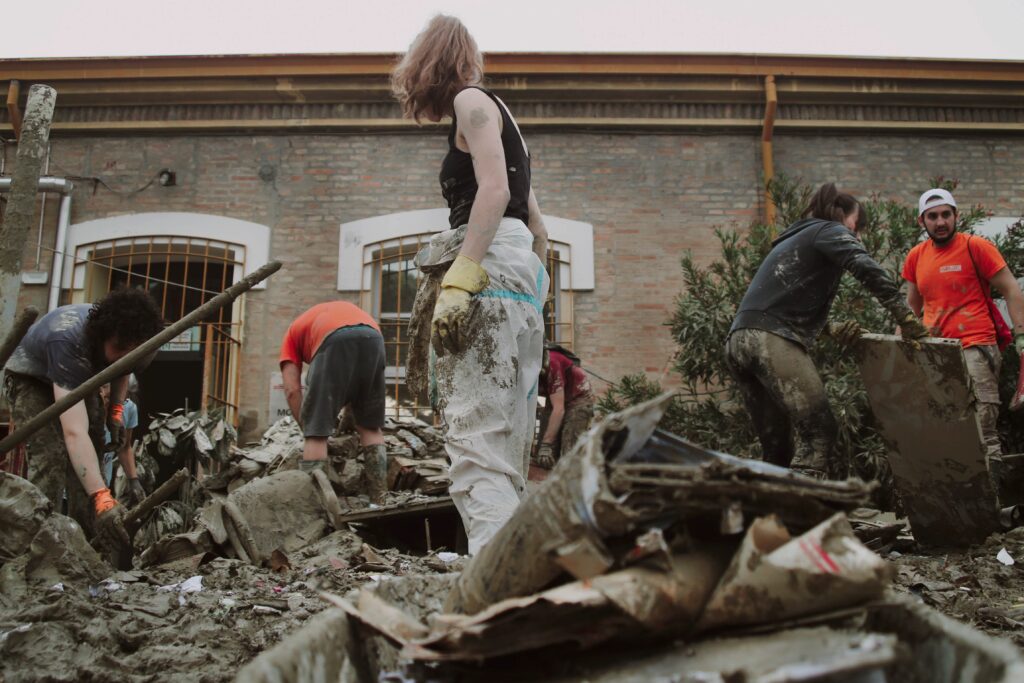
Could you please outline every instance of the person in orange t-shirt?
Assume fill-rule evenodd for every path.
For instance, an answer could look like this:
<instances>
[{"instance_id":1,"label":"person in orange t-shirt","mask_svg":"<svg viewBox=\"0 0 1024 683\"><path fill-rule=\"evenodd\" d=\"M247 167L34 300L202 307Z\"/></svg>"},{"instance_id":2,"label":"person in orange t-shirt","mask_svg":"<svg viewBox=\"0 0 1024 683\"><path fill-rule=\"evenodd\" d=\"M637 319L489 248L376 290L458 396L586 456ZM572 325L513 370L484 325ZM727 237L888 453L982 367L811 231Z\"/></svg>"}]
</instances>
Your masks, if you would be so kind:
<instances>
[{"instance_id":1,"label":"person in orange t-shirt","mask_svg":"<svg viewBox=\"0 0 1024 683\"><path fill-rule=\"evenodd\" d=\"M986 302L990 286L994 287L1006 300L1014 331L1014 344L1018 353L1024 352L1024 296L1019 285L996 246L984 238L957 232L957 206L952 194L940 187L923 192L919 200L918 222L930 238L912 248L905 261L902 276L908 283L907 302L917 315L923 314L923 322L934 336L961 340L973 389L979 408L980 421L990 463L1001 460L1002 451L996 426L999 408L998 381L1001 359L996 343L996 330Z\"/></svg>"},{"instance_id":2,"label":"person in orange t-shirt","mask_svg":"<svg viewBox=\"0 0 1024 683\"><path fill-rule=\"evenodd\" d=\"M385 502L387 464L382 428L385 414L385 348L378 324L372 317L353 304L337 301L319 304L304 312L290 325L283 339L279 361L285 391L290 410L302 428L305 439L301 469L308 471L324 468L327 458L327 439L335 430L339 413L346 406L350 406L361 445L361 454L364 460L368 493L372 504ZM308 389L304 397L300 373L304 363L309 365L307 376Z\"/></svg>"}]
</instances>

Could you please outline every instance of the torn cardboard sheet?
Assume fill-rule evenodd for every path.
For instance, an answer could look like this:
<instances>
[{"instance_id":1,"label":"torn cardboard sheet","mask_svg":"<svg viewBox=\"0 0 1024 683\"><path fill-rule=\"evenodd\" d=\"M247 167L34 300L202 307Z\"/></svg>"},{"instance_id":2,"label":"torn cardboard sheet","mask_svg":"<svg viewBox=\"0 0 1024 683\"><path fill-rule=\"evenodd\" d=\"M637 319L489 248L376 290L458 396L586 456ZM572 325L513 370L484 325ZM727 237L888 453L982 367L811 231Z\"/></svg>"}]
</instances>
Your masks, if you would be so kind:
<instances>
[{"instance_id":1,"label":"torn cardboard sheet","mask_svg":"<svg viewBox=\"0 0 1024 683\"><path fill-rule=\"evenodd\" d=\"M376 597L372 588L361 590L356 603L324 593L324 598L346 610L355 620L402 646L402 657L425 661L475 661L559 645L587 648L608 641L668 639L726 626L767 623L856 605L882 595L890 577L886 563L856 540L843 514L837 515L795 539L773 518L760 518L753 523L739 547L726 541L694 552L672 555L667 570L658 559L583 581L564 584L527 597L517 597L498 602L473 615L453 614L434 615L429 626Z\"/></svg>"},{"instance_id":2,"label":"torn cardboard sheet","mask_svg":"<svg viewBox=\"0 0 1024 683\"><path fill-rule=\"evenodd\" d=\"M860 603L880 597L892 579L892 567L857 540L845 515L837 514L799 537L791 538L789 532L773 517L760 518L751 525L740 547L708 603L697 626L699 631L718 627L767 623L823 612Z\"/></svg>"}]
</instances>

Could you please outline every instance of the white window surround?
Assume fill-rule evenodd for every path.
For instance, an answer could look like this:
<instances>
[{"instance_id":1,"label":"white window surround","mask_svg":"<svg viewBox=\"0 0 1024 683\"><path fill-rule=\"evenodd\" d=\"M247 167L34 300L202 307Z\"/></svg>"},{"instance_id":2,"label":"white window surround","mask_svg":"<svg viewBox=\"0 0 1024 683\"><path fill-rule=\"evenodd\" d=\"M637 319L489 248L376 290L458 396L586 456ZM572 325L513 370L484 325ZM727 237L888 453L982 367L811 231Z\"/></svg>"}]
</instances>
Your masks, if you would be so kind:
<instances>
[{"instance_id":1,"label":"white window surround","mask_svg":"<svg viewBox=\"0 0 1024 683\"><path fill-rule=\"evenodd\" d=\"M269 261L270 227L247 221L216 215L182 212L151 212L124 215L87 221L72 225L69 230L65 247L65 258L76 254L79 246L124 238L159 236L202 238L238 245L245 248L244 277ZM71 289L74 268L66 261L62 279L62 289ZM266 280L252 287L265 290Z\"/></svg>"},{"instance_id":2,"label":"white window surround","mask_svg":"<svg viewBox=\"0 0 1024 683\"><path fill-rule=\"evenodd\" d=\"M337 289L344 292L359 292L362 288L364 257L364 248L369 245L419 234L440 232L448 229L449 209L427 209L377 216L340 224ZM544 220L550 240L568 244L571 251L571 274L572 290L594 290L594 267L593 226L588 223L545 215Z\"/></svg>"}]
</instances>

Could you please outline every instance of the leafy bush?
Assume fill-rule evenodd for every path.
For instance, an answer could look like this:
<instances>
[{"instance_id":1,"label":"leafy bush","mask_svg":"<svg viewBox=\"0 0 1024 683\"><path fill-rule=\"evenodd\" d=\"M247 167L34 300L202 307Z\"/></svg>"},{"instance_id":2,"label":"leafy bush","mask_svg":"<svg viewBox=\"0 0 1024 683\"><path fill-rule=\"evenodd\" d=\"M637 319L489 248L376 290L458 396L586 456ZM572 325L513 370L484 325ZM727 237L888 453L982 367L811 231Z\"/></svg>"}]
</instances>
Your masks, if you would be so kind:
<instances>
[{"instance_id":1,"label":"leafy bush","mask_svg":"<svg viewBox=\"0 0 1024 683\"><path fill-rule=\"evenodd\" d=\"M718 259L699 266L688 252L681 259L685 289L675 298L675 311L666 323L678 346L673 365L681 380L680 394L667 413L661 426L707 447L747 457L760 457L760 446L750 420L726 368L723 351L728 331L740 301L778 231L798 219L814 188L781 175L768 186L777 208L777 225L756 224L745 230L726 229L715 231L721 246ZM890 507L894 501L885 448L868 404L866 393L852 354L827 337L821 337L811 353L823 380L839 426L835 463L850 463L854 475L883 483L879 503ZM864 201L868 226L862 239L868 251L901 282L900 271L905 255L923 234L916 222L916 207L874 197ZM836 321L853 320L872 332L894 333L896 324L872 296L849 275L844 275L829 318ZM598 412L608 413L653 397L662 387L642 374L625 376L598 401ZM1024 275L1024 219L995 240L1013 272ZM1024 425L1004 411L999 422L1006 452L1024 451ZM1016 385L1018 360L1011 346L1005 355L1001 386L1006 404ZM958 229L971 233L978 222L989 214L981 206L960 207ZM939 178L934 185L954 190L957 183ZM846 470L830 474L845 477Z\"/></svg>"}]
</instances>

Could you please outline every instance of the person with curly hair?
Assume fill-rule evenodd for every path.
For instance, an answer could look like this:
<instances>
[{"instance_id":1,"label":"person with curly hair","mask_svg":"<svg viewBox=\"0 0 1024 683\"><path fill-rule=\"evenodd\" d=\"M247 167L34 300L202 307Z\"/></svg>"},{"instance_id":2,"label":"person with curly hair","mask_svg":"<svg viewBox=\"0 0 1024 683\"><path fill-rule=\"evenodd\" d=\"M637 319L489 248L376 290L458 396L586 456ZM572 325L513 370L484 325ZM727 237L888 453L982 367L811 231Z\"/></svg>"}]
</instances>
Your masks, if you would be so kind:
<instances>
[{"instance_id":1,"label":"person with curly hair","mask_svg":"<svg viewBox=\"0 0 1024 683\"><path fill-rule=\"evenodd\" d=\"M415 258L427 284L418 288L410 331L412 341L408 373L416 377L415 367L429 367L436 390L436 406L446 425L446 449L450 460L451 494L465 525L471 554L478 552L509 519L525 491L544 335L542 311L550 281L544 267L548 237L531 183L530 152L506 104L483 85L483 58L473 38L457 18L438 14L416 38L392 74L392 87L406 117L436 122L451 116L447 153L440 167L441 191L449 207L450 230L441 233ZM436 358L425 363L419 353L432 347Z\"/></svg>"},{"instance_id":2,"label":"person with curly hair","mask_svg":"<svg viewBox=\"0 0 1024 683\"><path fill-rule=\"evenodd\" d=\"M97 303L65 305L46 314L32 326L5 365L4 387L15 425L27 421L159 332L162 326L161 312L151 297L141 289L124 288L112 291ZM123 522L124 509L113 498L102 477L98 454L104 451L104 416L111 436L111 447L116 451L125 437L124 404L128 386L128 374L111 381L109 408L104 415L99 392L79 402L31 436L24 444L28 463L28 479L44 493L59 511L66 490L69 516L110 543L127 543ZM87 498L92 501L92 511L88 511ZM130 479L138 474L125 470ZM80 486L70 484L77 478Z\"/></svg>"}]
</instances>

